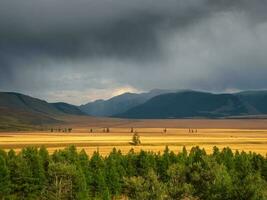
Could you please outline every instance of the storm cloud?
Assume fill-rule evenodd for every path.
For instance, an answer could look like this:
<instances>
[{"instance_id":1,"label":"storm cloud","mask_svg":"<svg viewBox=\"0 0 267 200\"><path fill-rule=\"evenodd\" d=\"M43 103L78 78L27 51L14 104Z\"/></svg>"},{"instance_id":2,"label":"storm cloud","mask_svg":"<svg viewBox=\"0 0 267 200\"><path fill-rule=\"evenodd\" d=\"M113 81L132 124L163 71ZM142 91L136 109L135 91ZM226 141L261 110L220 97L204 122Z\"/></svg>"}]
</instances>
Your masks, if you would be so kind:
<instances>
[{"instance_id":1,"label":"storm cloud","mask_svg":"<svg viewBox=\"0 0 267 200\"><path fill-rule=\"evenodd\" d=\"M180 89L184 88L206 90L219 92L252 89L262 89L267 88L266 76L267 72L267 0L216 0L134 0L130 1L120 0L78 0L74 1L66 0L1 0L0 5L0 90L21 92L51 101L65 101L77 104L83 103L99 98L106 98L124 91L138 92L157 88Z\"/></svg>"}]
</instances>

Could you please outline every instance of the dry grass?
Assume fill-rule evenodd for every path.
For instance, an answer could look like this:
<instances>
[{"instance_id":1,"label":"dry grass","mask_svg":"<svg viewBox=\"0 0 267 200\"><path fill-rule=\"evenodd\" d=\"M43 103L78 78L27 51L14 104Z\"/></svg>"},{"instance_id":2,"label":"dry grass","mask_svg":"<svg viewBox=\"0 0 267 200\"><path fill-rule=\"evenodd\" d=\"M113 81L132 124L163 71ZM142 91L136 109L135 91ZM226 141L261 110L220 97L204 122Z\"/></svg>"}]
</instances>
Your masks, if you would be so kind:
<instances>
[{"instance_id":1,"label":"dry grass","mask_svg":"<svg viewBox=\"0 0 267 200\"><path fill-rule=\"evenodd\" d=\"M83 116L67 116L57 119L66 123L57 125L62 127L69 126L77 128L100 127L126 128L132 127L137 128L165 128L163 127L172 128L195 128L210 129L208 128L215 129L267 129L267 119L164 119L142 120L130 120L126 119L106 118L102 118Z\"/></svg>"},{"instance_id":2,"label":"dry grass","mask_svg":"<svg viewBox=\"0 0 267 200\"><path fill-rule=\"evenodd\" d=\"M98 149L101 154L106 155L115 147L125 153L126 153L132 148L138 151L141 149L156 152L163 151L166 145L175 152L177 152L181 150L184 145L188 148L197 145L204 148L209 152L211 152L214 145L220 148L229 146L234 150L238 150L251 151L266 155L267 151L267 129L246 129L242 128L236 129L228 128L218 129L212 127L198 129L198 133L189 133L187 128L168 128L167 133L163 133L163 128L142 128L142 126L134 126L136 131L140 134L142 145L138 146L131 146L129 143L132 137L129 126L125 128L125 124L118 128L116 126L110 129L111 133L103 133L101 128L94 128L94 133L89 133L89 127L79 126L73 128L73 133L29 132L23 132L1 133L0 138L0 147L7 149L13 148L17 151L26 146L38 146L45 145L51 153L55 150L63 148L71 144L76 145L80 149L85 149L88 154L91 154ZM133 122L136 123L141 123L145 126L144 122ZM147 125L151 126L150 121Z\"/></svg>"}]
</instances>

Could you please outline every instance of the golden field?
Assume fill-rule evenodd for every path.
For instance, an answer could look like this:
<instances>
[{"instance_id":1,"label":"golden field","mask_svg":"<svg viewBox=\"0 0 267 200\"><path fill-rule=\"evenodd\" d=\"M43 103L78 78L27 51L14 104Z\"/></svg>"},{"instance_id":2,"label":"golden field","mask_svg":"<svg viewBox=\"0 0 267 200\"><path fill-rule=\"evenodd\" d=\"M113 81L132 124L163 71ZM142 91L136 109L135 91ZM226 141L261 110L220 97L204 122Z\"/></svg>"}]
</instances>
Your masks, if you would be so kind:
<instances>
[{"instance_id":1,"label":"golden field","mask_svg":"<svg viewBox=\"0 0 267 200\"><path fill-rule=\"evenodd\" d=\"M47 147L50 152L67 146L72 144L76 145L78 149L85 149L88 154L92 154L97 149L101 154L106 155L115 147L126 153L132 148L138 151L140 149L157 152L164 150L166 145L175 152L180 151L184 145L188 148L197 145L206 149L207 152L211 152L214 145L220 148L227 147L237 150L251 151L266 155L267 151L267 120L190 120L138 120L133 121L121 120L115 120L109 119L104 123L91 124L81 123L60 125L60 127L70 127L71 124L73 129L71 133L43 131L39 132L4 132L0 134L0 147L7 150L12 148L17 151L26 146L39 146L43 145ZM131 127L139 133L142 144L139 146L132 146L130 143L132 138ZM110 133L103 133L103 127L110 127ZM189 133L189 127L193 128L197 132ZM167 133L162 132L165 127L167 127ZM90 127L93 127L93 133L90 133Z\"/></svg>"}]
</instances>

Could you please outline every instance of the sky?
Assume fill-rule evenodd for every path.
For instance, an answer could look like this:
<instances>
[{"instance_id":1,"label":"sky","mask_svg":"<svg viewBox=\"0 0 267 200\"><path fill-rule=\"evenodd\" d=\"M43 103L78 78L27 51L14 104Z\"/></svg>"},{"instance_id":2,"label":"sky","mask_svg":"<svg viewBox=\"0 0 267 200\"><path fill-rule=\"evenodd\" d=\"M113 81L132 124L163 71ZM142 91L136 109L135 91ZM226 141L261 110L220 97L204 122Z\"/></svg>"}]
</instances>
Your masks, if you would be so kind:
<instances>
[{"instance_id":1,"label":"sky","mask_svg":"<svg viewBox=\"0 0 267 200\"><path fill-rule=\"evenodd\" d=\"M157 88L166 89L191 89L215 92L229 92L256 89L267 89L267 0L135 0L9 0L0 0L0 91L12 91L26 94L53 102L63 101L77 105L83 104L100 98L105 99L126 92L142 92Z\"/></svg>"}]
</instances>

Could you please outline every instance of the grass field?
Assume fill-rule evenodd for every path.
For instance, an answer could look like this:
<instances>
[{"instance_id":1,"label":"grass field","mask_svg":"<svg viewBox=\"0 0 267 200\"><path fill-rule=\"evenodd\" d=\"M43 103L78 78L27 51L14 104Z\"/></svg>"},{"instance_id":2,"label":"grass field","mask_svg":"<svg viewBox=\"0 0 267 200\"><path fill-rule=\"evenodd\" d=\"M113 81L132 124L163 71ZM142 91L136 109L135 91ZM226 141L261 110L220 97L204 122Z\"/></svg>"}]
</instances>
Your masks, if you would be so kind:
<instances>
[{"instance_id":1,"label":"grass field","mask_svg":"<svg viewBox=\"0 0 267 200\"><path fill-rule=\"evenodd\" d=\"M175 152L180 151L184 145L188 148L197 145L204 148L210 153L214 145L220 148L226 147L230 147L234 150L238 150L251 151L266 155L267 151L267 129L265 120L239 120L235 121L231 120L218 121L198 120L176 120L176 124L173 120L162 121L158 120L150 121L117 121L107 120L105 124L104 121L93 128L93 134L89 131L93 124L71 124L74 126L71 133L62 133L46 131L38 132L4 132L0 134L0 147L7 150L12 148L17 151L26 146L38 146L45 145L50 152L67 146L72 144L76 145L78 149L85 149L88 154L92 154L97 149L101 154L106 155L115 147L126 153L132 148L138 151L140 149L157 152L164 150L166 145ZM130 143L132 138L132 134L129 127L134 127L134 130L138 132L142 143L140 146L132 146ZM184 128L190 124L198 132L189 133L189 128ZM103 127L110 127L110 133L103 133ZM165 127L172 127L167 129L167 133L162 132ZM150 127L145 129L145 126Z\"/></svg>"}]
</instances>

